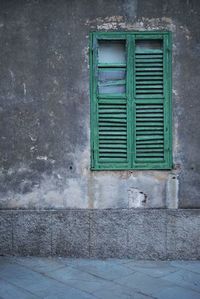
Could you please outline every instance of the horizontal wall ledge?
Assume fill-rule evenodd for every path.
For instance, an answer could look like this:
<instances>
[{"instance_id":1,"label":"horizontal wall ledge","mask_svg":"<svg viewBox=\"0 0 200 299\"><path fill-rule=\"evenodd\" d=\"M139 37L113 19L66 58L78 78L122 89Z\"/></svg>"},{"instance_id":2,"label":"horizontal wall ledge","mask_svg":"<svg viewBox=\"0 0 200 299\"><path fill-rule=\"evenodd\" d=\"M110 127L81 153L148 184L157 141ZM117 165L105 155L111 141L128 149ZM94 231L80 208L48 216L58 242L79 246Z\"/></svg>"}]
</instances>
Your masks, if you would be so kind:
<instances>
[{"instance_id":1,"label":"horizontal wall ledge","mask_svg":"<svg viewBox=\"0 0 200 299\"><path fill-rule=\"evenodd\" d=\"M200 259L200 209L180 209L176 210L160 209L118 209L96 210L69 209L67 210L0 210L0 255L41 256L59 256L93 258L126 258L156 260L177 259Z\"/></svg>"}]
</instances>

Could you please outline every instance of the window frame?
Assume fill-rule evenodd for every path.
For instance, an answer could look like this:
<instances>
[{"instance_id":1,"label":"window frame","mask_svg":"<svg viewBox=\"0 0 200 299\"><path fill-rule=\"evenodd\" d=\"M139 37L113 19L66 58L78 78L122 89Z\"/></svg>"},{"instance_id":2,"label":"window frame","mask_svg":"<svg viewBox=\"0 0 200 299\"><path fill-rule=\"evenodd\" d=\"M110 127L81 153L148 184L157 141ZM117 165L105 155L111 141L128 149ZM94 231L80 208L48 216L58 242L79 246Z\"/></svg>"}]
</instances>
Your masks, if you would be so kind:
<instances>
[{"instance_id":1,"label":"window frame","mask_svg":"<svg viewBox=\"0 0 200 299\"><path fill-rule=\"evenodd\" d=\"M90 129L91 165L90 169L95 170L168 170L172 169L172 33L169 31L131 31L123 32L91 32L89 38L89 54L90 76ZM97 95L96 88L97 80L95 74L97 68L96 66L97 60L96 60L98 48L97 43L98 40L126 40L127 70L133 63L134 49L129 49L131 42L137 39L143 40L148 39L162 39L165 46L163 50L164 56L164 65L165 69L163 73L164 79L164 98L165 100L163 104L164 110L164 139L165 161L163 162L150 163L146 162L142 163L134 163L135 154L130 154L129 159L129 163L126 165L122 164L117 166L114 162L109 167L98 163L97 150L97 115L98 117L96 104L97 102ZM135 142L129 132L127 135L127 143L131 142L133 147L135 147ZM127 127L133 116L134 107L128 113ZM127 95L127 91L125 96L119 94L117 97L122 98L127 98L134 97L134 95ZM127 84L130 84L130 78L127 76L126 80ZM132 103L128 103L128 106L133 105L134 100ZM133 128L131 133L135 134L135 130ZM96 98L94 101L94 94ZM133 78L131 78L131 79L133 83ZM127 46L128 41L128 48Z\"/></svg>"}]
</instances>

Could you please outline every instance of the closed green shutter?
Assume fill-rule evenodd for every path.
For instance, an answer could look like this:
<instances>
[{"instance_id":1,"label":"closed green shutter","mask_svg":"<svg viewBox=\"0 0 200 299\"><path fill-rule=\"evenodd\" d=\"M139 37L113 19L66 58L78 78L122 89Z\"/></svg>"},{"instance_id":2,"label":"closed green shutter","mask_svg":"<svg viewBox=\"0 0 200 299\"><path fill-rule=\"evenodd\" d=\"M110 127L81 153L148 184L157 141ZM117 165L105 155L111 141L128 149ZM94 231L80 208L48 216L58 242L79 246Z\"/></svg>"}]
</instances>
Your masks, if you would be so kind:
<instances>
[{"instance_id":1,"label":"closed green shutter","mask_svg":"<svg viewBox=\"0 0 200 299\"><path fill-rule=\"evenodd\" d=\"M171 68L170 33L164 33L98 33L91 35L91 50L90 54L91 70L91 145L92 153L91 158L92 169L100 170L107 169L171 169L171 95L170 91L171 87Z\"/></svg>"},{"instance_id":2,"label":"closed green shutter","mask_svg":"<svg viewBox=\"0 0 200 299\"><path fill-rule=\"evenodd\" d=\"M127 145L127 105L126 100L119 100L113 99L111 100L107 99L103 99L98 101L98 112L97 110L98 117L98 129L97 133L98 139L98 163L115 163L115 167L119 162L119 166L122 163L126 163L127 161L128 150Z\"/></svg>"},{"instance_id":3,"label":"closed green shutter","mask_svg":"<svg viewBox=\"0 0 200 299\"><path fill-rule=\"evenodd\" d=\"M140 168L154 169L157 168L169 168L169 145L167 141L169 138L168 134L169 130L169 118L165 119L169 113L168 104L169 90L168 81L169 83L170 74L168 74L169 63L168 58L168 44L165 35L161 35L137 35L135 39L134 64L134 84L135 122L135 167Z\"/></svg>"},{"instance_id":4,"label":"closed green shutter","mask_svg":"<svg viewBox=\"0 0 200 299\"><path fill-rule=\"evenodd\" d=\"M109 36L109 39L103 38L99 39L94 39L92 45L93 73L92 71L93 81L91 120L92 135L92 164L94 169L126 169L131 167L129 158L130 154L128 137L129 129L128 114L127 79L127 46L126 37L121 35L119 38ZM115 55L112 55L112 50Z\"/></svg>"}]
</instances>

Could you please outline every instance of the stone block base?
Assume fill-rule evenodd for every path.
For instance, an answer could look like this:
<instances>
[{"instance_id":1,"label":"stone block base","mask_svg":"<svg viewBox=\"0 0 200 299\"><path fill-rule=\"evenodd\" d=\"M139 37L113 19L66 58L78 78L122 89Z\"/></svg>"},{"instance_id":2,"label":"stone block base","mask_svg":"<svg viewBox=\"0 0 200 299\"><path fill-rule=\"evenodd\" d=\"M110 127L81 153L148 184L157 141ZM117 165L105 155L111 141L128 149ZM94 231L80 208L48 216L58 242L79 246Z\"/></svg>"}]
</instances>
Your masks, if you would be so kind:
<instances>
[{"instance_id":1,"label":"stone block base","mask_svg":"<svg viewBox=\"0 0 200 299\"><path fill-rule=\"evenodd\" d=\"M37 256L60 256L94 258L126 258L155 260L178 259L200 259L200 209L181 209L177 210L157 209L144 210L140 209L80 210L73 210L46 210L42 211L30 210L0 210L0 255L17 255L24 256L28 255Z\"/></svg>"}]
</instances>

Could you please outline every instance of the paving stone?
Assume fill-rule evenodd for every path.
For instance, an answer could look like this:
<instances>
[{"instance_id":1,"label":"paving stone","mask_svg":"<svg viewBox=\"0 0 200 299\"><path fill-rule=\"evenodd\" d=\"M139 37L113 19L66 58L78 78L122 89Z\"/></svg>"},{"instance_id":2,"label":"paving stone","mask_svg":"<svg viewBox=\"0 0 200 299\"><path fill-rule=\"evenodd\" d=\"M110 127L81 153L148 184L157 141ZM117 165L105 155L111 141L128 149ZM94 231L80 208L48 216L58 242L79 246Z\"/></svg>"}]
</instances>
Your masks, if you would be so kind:
<instances>
[{"instance_id":1,"label":"paving stone","mask_svg":"<svg viewBox=\"0 0 200 299\"><path fill-rule=\"evenodd\" d=\"M68 259L63 259L63 263L67 264L65 265L70 265L72 267L76 267L80 268L81 267L91 267L92 265L97 266L99 264L105 264L105 263L110 266L113 265L115 265L114 266L123 264L126 261L124 260L116 259L111 259L113 258L100 260L96 259L70 259L66 258ZM127 261L127 258L126 260Z\"/></svg>"},{"instance_id":2,"label":"paving stone","mask_svg":"<svg viewBox=\"0 0 200 299\"><path fill-rule=\"evenodd\" d=\"M122 257L127 257L127 240L128 214L126 210L95 210L91 212L90 228L91 226L90 235L91 233L90 246L90 253L91 257L100 258L113 257L117 258Z\"/></svg>"},{"instance_id":3,"label":"paving stone","mask_svg":"<svg viewBox=\"0 0 200 299\"><path fill-rule=\"evenodd\" d=\"M19 298L22 299L37 299L38 297L31 293L24 290L23 289L9 283L8 282L1 279L0 280L0 298L7 299Z\"/></svg>"},{"instance_id":4,"label":"paving stone","mask_svg":"<svg viewBox=\"0 0 200 299\"><path fill-rule=\"evenodd\" d=\"M163 260L166 259L166 214L164 210L149 210L145 211L143 210L137 211L133 210L129 213L128 236L128 255L131 259L133 257L136 259L144 260L146 259L155 260L159 259Z\"/></svg>"},{"instance_id":5,"label":"paving stone","mask_svg":"<svg viewBox=\"0 0 200 299\"><path fill-rule=\"evenodd\" d=\"M13 211L13 251L16 255L20 255L25 256L23 255L46 256L51 255L51 216L48 211L44 212L36 211Z\"/></svg>"},{"instance_id":6,"label":"paving stone","mask_svg":"<svg viewBox=\"0 0 200 299\"><path fill-rule=\"evenodd\" d=\"M86 293L76 289L69 286L64 285L57 282L53 282L49 281L49 285L47 284L44 290L39 285L39 291L37 292L39 296L42 296L42 298L47 299L64 299L68 298L73 299L94 299L94 296L90 294Z\"/></svg>"},{"instance_id":7,"label":"paving stone","mask_svg":"<svg viewBox=\"0 0 200 299\"><path fill-rule=\"evenodd\" d=\"M37 273L27 268L15 263L6 263L2 264L1 262L0 267L0 276L1 278L11 282L22 287L25 285L25 287L28 287L30 282L30 284L34 284L40 282L40 280L44 278L40 273Z\"/></svg>"},{"instance_id":8,"label":"paving stone","mask_svg":"<svg viewBox=\"0 0 200 299\"><path fill-rule=\"evenodd\" d=\"M161 277L179 270L175 267L171 265L169 261L131 261L126 263L122 265L125 266L135 271L141 272L149 275L153 277Z\"/></svg>"},{"instance_id":9,"label":"paving stone","mask_svg":"<svg viewBox=\"0 0 200 299\"><path fill-rule=\"evenodd\" d=\"M122 276L124 277L133 273L134 272L133 270L123 266L123 265L112 263L107 263L107 261L98 260L94 263L90 263L83 265L84 264L78 265L77 264L76 268L82 271L95 275L104 279L111 280L117 279L118 278Z\"/></svg>"},{"instance_id":10,"label":"paving stone","mask_svg":"<svg viewBox=\"0 0 200 299\"><path fill-rule=\"evenodd\" d=\"M44 258L35 257L15 257L11 260L16 263L17 263L41 273L44 273L49 271L53 271L57 269L59 269L65 266L61 261L61 259L57 258L48 257L50 258L42 257Z\"/></svg>"},{"instance_id":11,"label":"paving stone","mask_svg":"<svg viewBox=\"0 0 200 299\"><path fill-rule=\"evenodd\" d=\"M131 289L127 287L123 287L123 286L112 283L112 285L108 287L105 287L93 293L97 298L106 299L147 299L151 297L147 296L135 292Z\"/></svg>"},{"instance_id":12,"label":"paving stone","mask_svg":"<svg viewBox=\"0 0 200 299\"><path fill-rule=\"evenodd\" d=\"M156 298L159 299L194 299L198 299L200 298L200 294L194 291L187 289L176 286L171 287L165 288L164 288L157 294Z\"/></svg>"},{"instance_id":13,"label":"paving stone","mask_svg":"<svg viewBox=\"0 0 200 299\"><path fill-rule=\"evenodd\" d=\"M10 263L14 263L14 257L12 256L0 256L0 266L4 264L5 264L5 265Z\"/></svg>"},{"instance_id":14,"label":"paving stone","mask_svg":"<svg viewBox=\"0 0 200 299\"><path fill-rule=\"evenodd\" d=\"M134 293L134 294L132 298L133 299L154 299L155 297L150 296L138 293Z\"/></svg>"},{"instance_id":15,"label":"paving stone","mask_svg":"<svg viewBox=\"0 0 200 299\"><path fill-rule=\"evenodd\" d=\"M151 277L143 273L136 272L126 277L122 277L114 281L124 286L131 288L135 291L140 292L145 295L150 296L156 297L159 292L164 288L165 288L175 285L171 282L166 281L159 278L157 278Z\"/></svg>"},{"instance_id":16,"label":"paving stone","mask_svg":"<svg viewBox=\"0 0 200 299\"><path fill-rule=\"evenodd\" d=\"M200 261L173 261L172 260L171 265L180 269L180 268L194 272L199 273L200 275Z\"/></svg>"},{"instance_id":17,"label":"paving stone","mask_svg":"<svg viewBox=\"0 0 200 299\"><path fill-rule=\"evenodd\" d=\"M200 214L199 210L185 210L169 211L168 209L167 214L167 257L170 259L182 259L187 260L194 259L200 259L200 235L199 231L200 223Z\"/></svg>"},{"instance_id":18,"label":"paving stone","mask_svg":"<svg viewBox=\"0 0 200 299\"><path fill-rule=\"evenodd\" d=\"M100 260L89 258L65 258L61 257L61 259L62 263L66 266L70 266L76 268L76 267L92 265L98 263L99 261Z\"/></svg>"},{"instance_id":19,"label":"paving stone","mask_svg":"<svg viewBox=\"0 0 200 299\"><path fill-rule=\"evenodd\" d=\"M200 274L189 271L183 270L179 270L179 271L166 275L168 276L163 277L163 280L166 280L174 283L178 285L183 287L187 287L196 291L199 291L200 293ZM200 294L199 295L200 297Z\"/></svg>"},{"instance_id":20,"label":"paving stone","mask_svg":"<svg viewBox=\"0 0 200 299\"><path fill-rule=\"evenodd\" d=\"M80 299L92 299L96 298L94 296L70 287L57 284L56 286L50 286L49 289L48 295L44 296L42 294L42 299Z\"/></svg>"},{"instance_id":21,"label":"paving stone","mask_svg":"<svg viewBox=\"0 0 200 299\"><path fill-rule=\"evenodd\" d=\"M91 293L99 289L109 287L111 283L110 282L95 276L70 267L66 267L52 272L49 272L47 275L52 278L64 283L75 288Z\"/></svg>"},{"instance_id":22,"label":"paving stone","mask_svg":"<svg viewBox=\"0 0 200 299\"><path fill-rule=\"evenodd\" d=\"M89 257L89 211L85 210L84 211L74 210L67 210L65 211L56 211L52 213L52 254L57 255L73 257Z\"/></svg>"},{"instance_id":23,"label":"paving stone","mask_svg":"<svg viewBox=\"0 0 200 299\"><path fill-rule=\"evenodd\" d=\"M0 255L5 255L12 254L12 212L10 211L0 211Z\"/></svg>"},{"instance_id":24,"label":"paving stone","mask_svg":"<svg viewBox=\"0 0 200 299\"><path fill-rule=\"evenodd\" d=\"M0 267L0 277L15 285L24 289L34 294L43 298L60 298L58 299L66 298L66 294L70 299L77 298L91 298L93 297L86 293L59 282L51 278L35 272L31 270L16 264L9 264L6 266Z\"/></svg>"},{"instance_id":25,"label":"paving stone","mask_svg":"<svg viewBox=\"0 0 200 299\"><path fill-rule=\"evenodd\" d=\"M196 264L198 269L200 261L173 261L159 262L124 260L122 265L116 259L101 260L55 258L38 258L4 257L0 257L0 299L11 299L15 298L26 299L42 298L55 299L69 298L74 299L114 298L125 299L148 299L152 298L161 299L195 299L200 298L200 273L194 272ZM171 273L171 267L178 271ZM61 264L61 268L56 268Z\"/></svg>"},{"instance_id":26,"label":"paving stone","mask_svg":"<svg viewBox=\"0 0 200 299\"><path fill-rule=\"evenodd\" d=\"M129 258L123 258L119 257L121 258L106 258L105 261L107 262L111 262L117 264L124 264L130 261L135 261L135 258L134 260Z\"/></svg>"}]
</instances>

